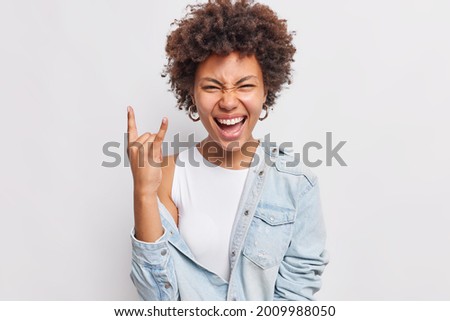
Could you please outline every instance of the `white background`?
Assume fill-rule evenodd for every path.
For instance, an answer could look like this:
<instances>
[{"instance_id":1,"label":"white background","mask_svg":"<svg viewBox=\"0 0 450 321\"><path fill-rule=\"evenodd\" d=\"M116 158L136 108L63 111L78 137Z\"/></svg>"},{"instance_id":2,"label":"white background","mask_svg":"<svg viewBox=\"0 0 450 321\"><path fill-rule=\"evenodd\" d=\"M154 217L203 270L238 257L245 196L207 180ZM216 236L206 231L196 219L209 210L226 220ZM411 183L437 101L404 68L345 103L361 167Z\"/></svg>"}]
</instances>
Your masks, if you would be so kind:
<instances>
[{"instance_id":1,"label":"white background","mask_svg":"<svg viewBox=\"0 0 450 321\"><path fill-rule=\"evenodd\" d=\"M0 178L0 300L133 300L138 298L130 279L130 230L133 224L131 172L124 165L114 168L101 167L103 161L113 161L101 151L105 142L116 141L123 145L123 135L126 129L126 105L134 105L139 129L149 131L156 130L163 115L169 118L168 140L180 131L183 137L194 131L198 140L205 134L199 123L193 124L183 112L175 109L175 99L161 74L165 60L164 46L171 22L183 16L188 1L29 1L2 0L0 4L0 130L2 136ZM266 1L297 33L295 44L297 48L293 84L282 94L269 118L257 126L255 136L261 137L268 132L277 142L292 141L298 152L309 140L325 144L325 132L332 132L334 142L347 141L340 154L349 165L313 168L320 178L331 260L324 274L323 287L316 298L323 300L450 300L450 256L449 153L450 61L449 29L450 3L446 1L356 1ZM323 151L310 156L325 158Z\"/></svg>"}]
</instances>

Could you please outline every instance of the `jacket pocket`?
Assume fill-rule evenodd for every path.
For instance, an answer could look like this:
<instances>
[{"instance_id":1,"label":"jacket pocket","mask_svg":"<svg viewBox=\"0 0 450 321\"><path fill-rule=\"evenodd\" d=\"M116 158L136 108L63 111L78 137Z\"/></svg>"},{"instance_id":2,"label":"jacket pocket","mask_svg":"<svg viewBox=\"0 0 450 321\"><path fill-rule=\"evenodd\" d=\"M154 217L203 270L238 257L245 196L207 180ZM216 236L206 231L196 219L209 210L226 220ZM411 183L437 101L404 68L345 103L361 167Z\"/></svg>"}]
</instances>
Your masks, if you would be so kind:
<instances>
[{"instance_id":1,"label":"jacket pocket","mask_svg":"<svg viewBox=\"0 0 450 321\"><path fill-rule=\"evenodd\" d=\"M263 269L267 269L280 264L287 250L290 241L295 218L295 210L267 204L262 204L257 207L255 214L249 228L243 251L244 256Z\"/></svg>"}]
</instances>

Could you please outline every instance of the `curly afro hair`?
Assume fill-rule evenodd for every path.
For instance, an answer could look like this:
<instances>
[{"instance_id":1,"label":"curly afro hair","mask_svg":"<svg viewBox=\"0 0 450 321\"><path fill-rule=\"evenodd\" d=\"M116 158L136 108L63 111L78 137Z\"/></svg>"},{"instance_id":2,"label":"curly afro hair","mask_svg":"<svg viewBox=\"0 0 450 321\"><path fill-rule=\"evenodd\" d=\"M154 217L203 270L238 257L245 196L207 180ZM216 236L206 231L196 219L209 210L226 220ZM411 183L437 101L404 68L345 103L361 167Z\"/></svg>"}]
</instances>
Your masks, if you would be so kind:
<instances>
[{"instance_id":1,"label":"curly afro hair","mask_svg":"<svg viewBox=\"0 0 450 321\"><path fill-rule=\"evenodd\" d=\"M267 93L266 104L269 108L273 106L284 83L291 84L291 63L296 50L292 43L294 32L288 32L286 20L279 19L274 11L267 6L259 3L254 4L252 0L210 0L206 3L187 6L188 11L184 18L180 20L175 19L171 26L175 25L176 29L167 36L166 53L168 61L164 68L163 77L169 76L169 83L177 99L177 108L187 110L193 103L191 97L197 66L212 54L225 55L237 50L241 56L254 54L262 69L264 84Z\"/></svg>"}]
</instances>

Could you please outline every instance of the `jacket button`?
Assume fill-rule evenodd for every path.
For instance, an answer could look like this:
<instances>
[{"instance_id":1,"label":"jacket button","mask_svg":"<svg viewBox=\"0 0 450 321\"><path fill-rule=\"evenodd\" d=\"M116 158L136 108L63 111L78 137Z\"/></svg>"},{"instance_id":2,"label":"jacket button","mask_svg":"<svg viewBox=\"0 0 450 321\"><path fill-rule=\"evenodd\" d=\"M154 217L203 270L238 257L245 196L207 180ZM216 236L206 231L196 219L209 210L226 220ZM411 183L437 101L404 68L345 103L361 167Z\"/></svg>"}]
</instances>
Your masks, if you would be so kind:
<instances>
[{"instance_id":1,"label":"jacket button","mask_svg":"<svg viewBox=\"0 0 450 321\"><path fill-rule=\"evenodd\" d=\"M231 257L232 255L233 257L236 255L235 251L232 251L231 253Z\"/></svg>"},{"instance_id":2,"label":"jacket button","mask_svg":"<svg viewBox=\"0 0 450 321\"><path fill-rule=\"evenodd\" d=\"M244 213L245 216L248 216L249 215L249 211L247 210L245 210Z\"/></svg>"},{"instance_id":3,"label":"jacket button","mask_svg":"<svg viewBox=\"0 0 450 321\"><path fill-rule=\"evenodd\" d=\"M165 249L164 248L161 252L161 255L164 256L167 254L167 250Z\"/></svg>"},{"instance_id":4,"label":"jacket button","mask_svg":"<svg viewBox=\"0 0 450 321\"><path fill-rule=\"evenodd\" d=\"M263 176L264 172L263 170L259 172L259 176Z\"/></svg>"},{"instance_id":5,"label":"jacket button","mask_svg":"<svg viewBox=\"0 0 450 321\"><path fill-rule=\"evenodd\" d=\"M167 289L171 287L170 283L166 282L164 285L165 288Z\"/></svg>"}]
</instances>

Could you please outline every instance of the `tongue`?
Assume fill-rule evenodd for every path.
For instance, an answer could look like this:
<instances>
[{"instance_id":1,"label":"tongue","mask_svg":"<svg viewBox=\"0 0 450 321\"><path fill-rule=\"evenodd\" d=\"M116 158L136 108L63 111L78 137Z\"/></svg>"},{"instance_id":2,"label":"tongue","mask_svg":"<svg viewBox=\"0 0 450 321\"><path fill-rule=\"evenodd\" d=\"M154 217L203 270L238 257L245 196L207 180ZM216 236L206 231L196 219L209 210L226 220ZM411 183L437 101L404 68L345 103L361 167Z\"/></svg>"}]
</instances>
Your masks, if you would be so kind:
<instances>
[{"instance_id":1,"label":"tongue","mask_svg":"<svg viewBox=\"0 0 450 321\"><path fill-rule=\"evenodd\" d=\"M233 125L229 125L219 124L219 127L224 131L228 133L231 133L237 131L240 127L242 123L242 121Z\"/></svg>"}]
</instances>

